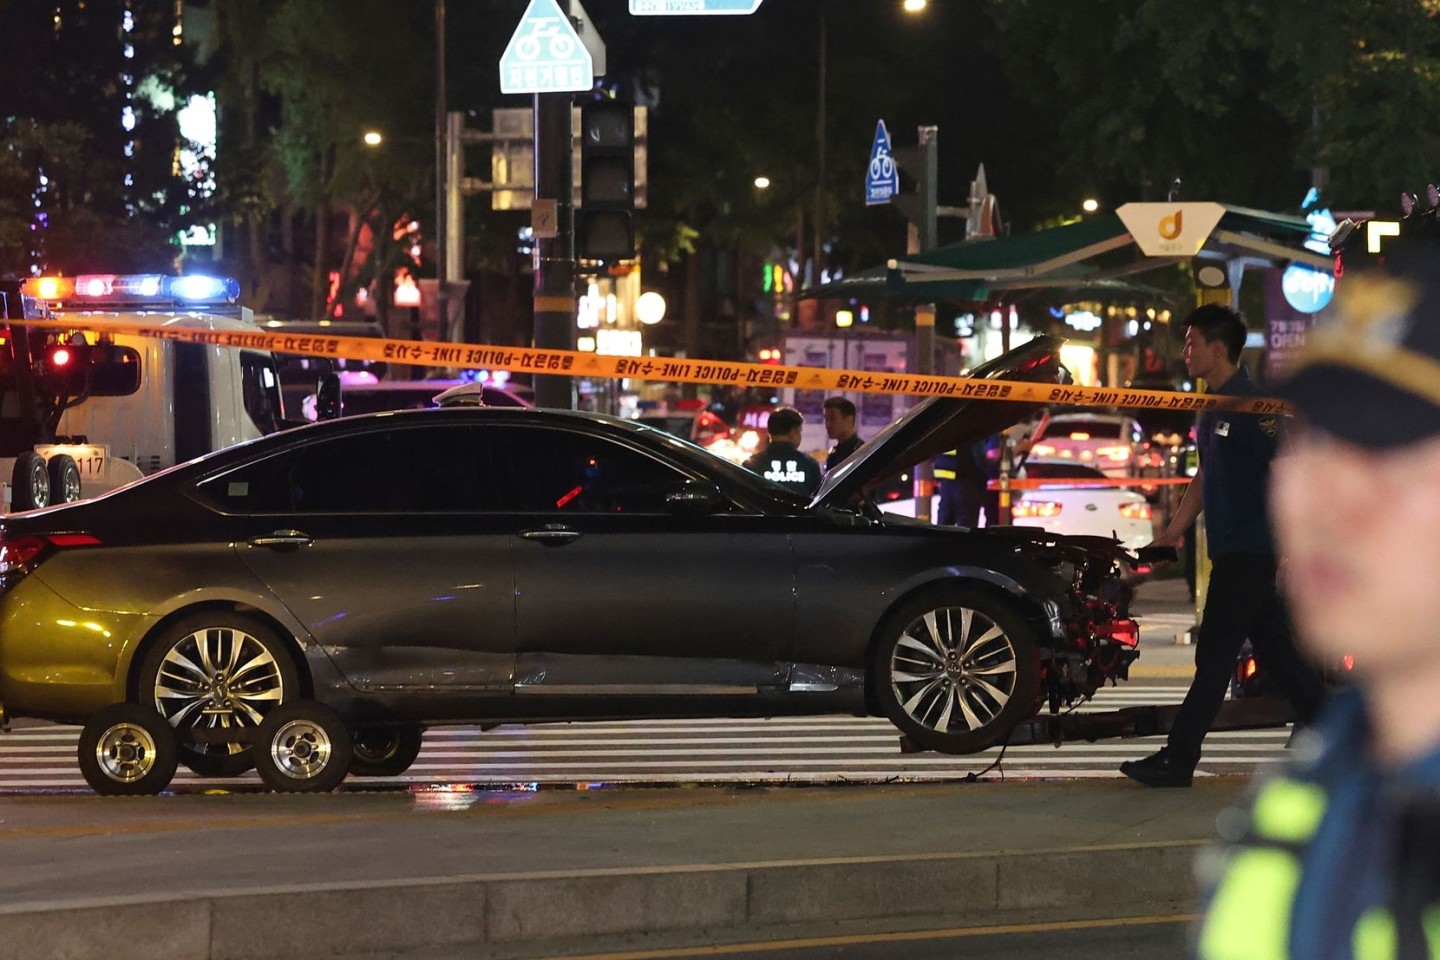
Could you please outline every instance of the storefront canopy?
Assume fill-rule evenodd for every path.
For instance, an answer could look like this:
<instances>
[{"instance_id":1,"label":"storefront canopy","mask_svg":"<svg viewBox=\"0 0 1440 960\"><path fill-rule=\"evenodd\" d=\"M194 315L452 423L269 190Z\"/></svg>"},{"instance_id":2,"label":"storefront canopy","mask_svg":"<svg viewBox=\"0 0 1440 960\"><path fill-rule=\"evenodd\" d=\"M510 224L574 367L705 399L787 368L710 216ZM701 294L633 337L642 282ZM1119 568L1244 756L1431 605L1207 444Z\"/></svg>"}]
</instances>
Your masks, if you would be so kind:
<instances>
[{"instance_id":1,"label":"storefront canopy","mask_svg":"<svg viewBox=\"0 0 1440 960\"><path fill-rule=\"evenodd\" d=\"M902 259L802 293L803 298L882 297L887 300L916 302L950 300L982 302L1009 291L1040 288L1062 288L1095 297L1144 290L1121 278L1197 258L1243 267L1299 262L1329 271L1332 259L1304 248L1313 231L1309 223L1301 217L1208 203L1185 204L1129 204L1118 213L1101 214L1070 225L1003 238L974 239Z\"/></svg>"}]
</instances>

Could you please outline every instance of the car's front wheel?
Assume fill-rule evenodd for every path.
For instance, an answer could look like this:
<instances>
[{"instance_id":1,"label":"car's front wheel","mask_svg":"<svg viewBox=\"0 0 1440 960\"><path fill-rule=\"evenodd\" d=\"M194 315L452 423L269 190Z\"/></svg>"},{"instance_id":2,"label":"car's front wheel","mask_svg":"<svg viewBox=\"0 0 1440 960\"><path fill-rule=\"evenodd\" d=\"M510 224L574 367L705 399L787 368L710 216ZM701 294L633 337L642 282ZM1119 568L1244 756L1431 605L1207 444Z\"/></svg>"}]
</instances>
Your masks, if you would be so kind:
<instances>
[{"instance_id":1,"label":"car's front wheel","mask_svg":"<svg viewBox=\"0 0 1440 960\"><path fill-rule=\"evenodd\" d=\"M179 741L179 762L203 777L233 777L253 767L252 748L236 740L209 743L196 735L225 737L228 731L244 729L250 736L271 711L300 697L299 673L290 652L273 630L256 618L237 613L217 610L191 614L174 623L157 639L144 660L138 680L138 701L152 706L176 729Z\"/></svg>"},{"instance_id":2,"label":"car's front wheel","mask_svg":"<svg viewBox=\"0 0 1440 960\"><path fill-rule=\"evenodd\" d=\"M975 753L999 742L1034 708L1039 688L1039 662L1032 630L1011 604L975 587L946 587L929 590L903 605L884 623L872 654L870 674L874 694L885 715L909 738L925 749L954 754Z\"/></svg>"}]
</instances>

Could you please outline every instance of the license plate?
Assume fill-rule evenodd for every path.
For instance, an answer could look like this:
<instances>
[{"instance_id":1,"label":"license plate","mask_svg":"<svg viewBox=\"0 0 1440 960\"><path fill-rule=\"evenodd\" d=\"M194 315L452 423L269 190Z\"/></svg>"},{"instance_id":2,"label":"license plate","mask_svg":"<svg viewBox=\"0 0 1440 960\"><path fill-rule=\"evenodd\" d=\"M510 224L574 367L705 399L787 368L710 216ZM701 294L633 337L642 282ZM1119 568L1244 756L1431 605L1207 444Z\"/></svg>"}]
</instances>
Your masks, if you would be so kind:
<instances>
[{"instance_id":1,"label":"license plate","mask_svg":"<svg viewBox=\"0 0 1440 960\"><path fill-rule=\"evenodd\" d=\"M56 444L36 446L35 450L48 460L57 455L66 454L75 460L82 480L98 481L104 479L106 463L108 459L108 445L86 444Z\"/></svg>"}]
</instances>

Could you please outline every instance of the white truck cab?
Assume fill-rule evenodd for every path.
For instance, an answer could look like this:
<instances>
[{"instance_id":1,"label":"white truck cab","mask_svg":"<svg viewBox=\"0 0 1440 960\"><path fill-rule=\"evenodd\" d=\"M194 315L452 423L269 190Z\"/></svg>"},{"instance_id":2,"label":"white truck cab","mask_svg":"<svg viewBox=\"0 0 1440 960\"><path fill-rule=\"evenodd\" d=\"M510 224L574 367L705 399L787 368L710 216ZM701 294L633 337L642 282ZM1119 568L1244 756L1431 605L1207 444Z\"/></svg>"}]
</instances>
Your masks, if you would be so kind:
<instances>
[{"instance_id":1,"label":"white truck cab","mask_svg":"<svg viewBox=\"0 0 1440 960\"><path fill-rule=\"evenodd\" d=\"M239 286L232 280L193 276L181 277L90 275L0 282L0 294L5 300L0 325L0 478L7 510L20 510L98 494L158 470L284 427L275 359L269 351L194 344L106 330L119 323L211 330L258 330L235 302ZM7 321L41 316L74 322L64 328L20 326Z\"/></svg>"}]
</instances>

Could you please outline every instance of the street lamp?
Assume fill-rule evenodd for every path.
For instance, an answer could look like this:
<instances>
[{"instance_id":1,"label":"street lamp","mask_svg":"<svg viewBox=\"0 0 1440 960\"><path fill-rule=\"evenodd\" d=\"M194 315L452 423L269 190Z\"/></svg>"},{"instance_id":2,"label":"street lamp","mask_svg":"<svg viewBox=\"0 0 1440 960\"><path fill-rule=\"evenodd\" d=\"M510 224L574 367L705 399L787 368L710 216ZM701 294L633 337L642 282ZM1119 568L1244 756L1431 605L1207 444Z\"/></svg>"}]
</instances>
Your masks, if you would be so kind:
<instances>
[{"instance_id":1,"label":"street lamp","mask_svg":"<svg viewBox=\"0 0 1440 960\"><path fill-rule=\"evenodd\" d=\"M769 178L764 176L757 176L753 182L755 188L759 190L766 190L771 186L771 182Z\"/></svg>"},{"instance_id":2,"label":"street lamp","mask_svg":"<svg viewBox=\"0 0 1440 960\"><path fill-rule=\"evenodd\" d=\"M912 14L922 12L927 6L927 0L904 0L903 6L904 12Z\"/></svg>"},{"instance_id":3,"label":"street lamp","mask_svg":"<svg viewBox=\"0 0 1440 960\"><path fill-rule=\"evenodd\" d=\"M1090 213L1092 214L1098 211L1099 207L1099 202L1093 198L1086 198L1082 204L1082 208L1085 213Z\"/></svg>"},{"instance_id":4,"label":"street lamp","mask_svg":"<svg viewBox=\"0 0 1440 960\"><path fill-rule=\"evenodd\" d=\"M374 130L370 130L365 132L362 139L367 146L376 147L382 144L384 140L383 135L378 131Z\"/></svg>"}]
</instances>

